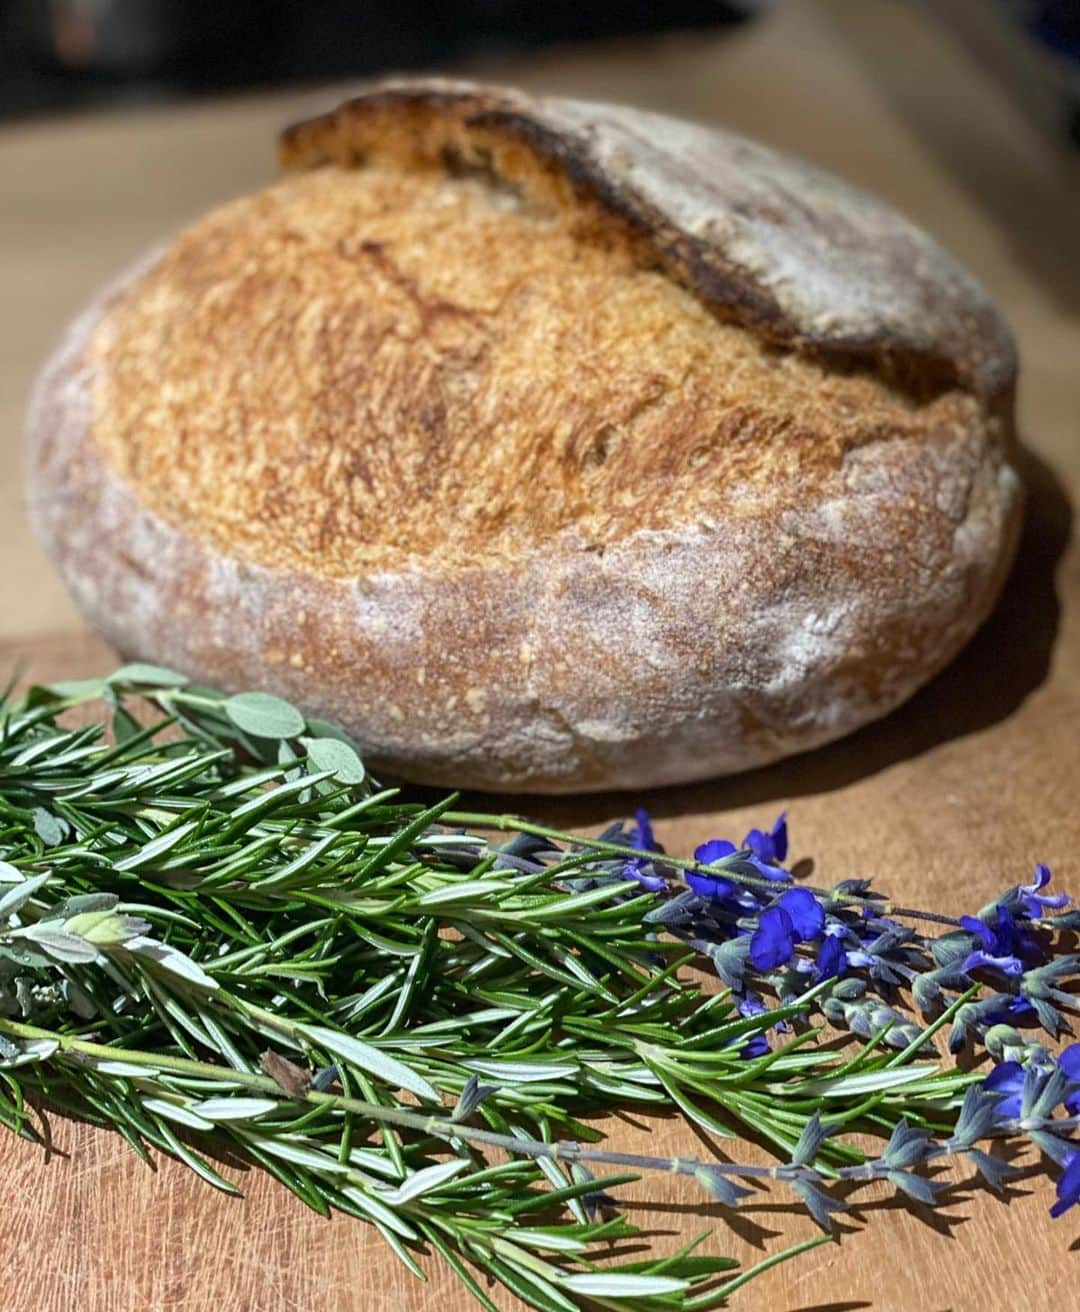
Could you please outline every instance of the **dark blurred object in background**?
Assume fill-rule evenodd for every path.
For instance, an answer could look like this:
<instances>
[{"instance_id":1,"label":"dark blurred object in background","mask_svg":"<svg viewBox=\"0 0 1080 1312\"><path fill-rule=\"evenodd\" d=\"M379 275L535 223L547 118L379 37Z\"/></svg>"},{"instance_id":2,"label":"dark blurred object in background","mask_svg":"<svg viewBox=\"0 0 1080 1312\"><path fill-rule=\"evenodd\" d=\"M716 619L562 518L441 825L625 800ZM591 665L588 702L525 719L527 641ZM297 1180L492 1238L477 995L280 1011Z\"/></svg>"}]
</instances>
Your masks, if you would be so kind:
<instances>
[{"instance_id":1,"label":"dark blurred object in background","mask_svg":"<svg viewBox=\"0 0 1080 1312\"><path fill-rule=\"evenodd\" d=\"M1004 91L1033 119L1054 135L1080 147L1080 0L922 0L924 9L952 29L997 78Z\"/></svg>"},{"instance_id":2,"label":"dark blurred object in background","mask_svg":"<svg viewBox=\"0 0 1080 1312\"><path fill-rule=\"evenodd\" d=\"M738 22L767 6L768 0L217 0L0 0L0 117L119 100L144 100L298 80L373 74L383 70L448 65L468 55L560 41Z\"/></svg>"},{"instance_id":3,"label":"dark blurred object in background","mask_svg":"<svg viewBox=\"0 0 1080 1312\"><path fill-rule=\"evenodd\" d=\"M448 68L471 56L524 49L549 43L667 30L735 25L786 0L213 0L0 0L0 118L90 104L171 99L179 96L295 81L345 78L420 67ZM927 13L948 26L992 72L1004 91L1055 135L1080 145L1080 0L859 0L860 5L920 4ZM838 22L843 22L843 7L834 7Z\"/></svg>"}]
</instances>

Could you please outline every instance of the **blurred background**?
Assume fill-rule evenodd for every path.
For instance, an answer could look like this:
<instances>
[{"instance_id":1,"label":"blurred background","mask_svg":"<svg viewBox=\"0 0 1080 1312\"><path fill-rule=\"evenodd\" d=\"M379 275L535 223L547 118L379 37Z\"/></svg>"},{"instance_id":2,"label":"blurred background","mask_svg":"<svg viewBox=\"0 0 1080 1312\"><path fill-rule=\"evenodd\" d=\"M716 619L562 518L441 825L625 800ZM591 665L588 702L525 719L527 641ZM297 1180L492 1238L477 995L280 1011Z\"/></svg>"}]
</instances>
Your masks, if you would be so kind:
<instances>
[{"instance_id":1,"label":"blurred background","mask_svg":"<svg viewBox=\"0 0 1080 1312\"><path fill-rule=\"evenodd\" d=\"M714 29L760 20L782 0L217 0L0 0L0 118L103 103L161 101L208 92L374 74L381 71L448 64L550 45L669 30ZM1047 129L1080 146L1080 0L922 0L922 7L939 22L953 26L1000 82L1001 90L1041 117ZM850 8L870 7L884 0L849 0Z\"/></svg>"}]
</instances>

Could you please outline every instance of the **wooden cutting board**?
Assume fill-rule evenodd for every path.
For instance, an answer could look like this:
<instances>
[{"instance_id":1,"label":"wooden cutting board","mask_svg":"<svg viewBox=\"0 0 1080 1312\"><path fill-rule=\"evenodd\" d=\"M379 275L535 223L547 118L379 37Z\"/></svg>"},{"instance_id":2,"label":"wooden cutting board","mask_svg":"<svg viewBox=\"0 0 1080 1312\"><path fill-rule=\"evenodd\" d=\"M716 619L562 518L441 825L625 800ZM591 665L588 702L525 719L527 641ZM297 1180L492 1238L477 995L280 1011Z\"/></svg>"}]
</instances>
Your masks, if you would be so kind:
<instances>
[{"instance_id":1,"label":"wooden cutting board","mask_svg":"<svg viewBox=\"0 0 1080 1312\"><path fill-rule=\"evenodd\" d=\"M1068 490L1080 486L1076 359L1080 358L1080 195L1076 165L1039 136L972 59L916 6L803 0L727 36L692 35L539 55L470 71L542 90L630 101L738 128L832 168L899 205L964 257L1005 306L1022 344L1021 432L1050 465L1030 462L1031 510L1016 569L995 617L954 665L896 715L844 742L766 771L644 797L520 803L535 816L592 830L640 800L651 807L668 850L686 852L710 836L736 837L788 807L796 857L813 856L821 882L867 874L907 902L967 912L1045 859L1062 885L1080 895L1080 557L1071 550ZM142 1166L118 1137L50 1116L51 1150L0 1137L0 1306L7 1312L445 1312L469 1306L458 1285L435 1265L425 1286L401 1269L368 1227L343 1217L325 1223L257 1171L244 1173L242 1201L218 1195L170 1159ZM272 133L302 109L297 96L207 103L181 109L30 124L0 135L0 276L6 311L0 322L0 669L19 658L38 681L105 672L113 659L99 643L74 629L67 599L25 531L17 437L32 372L67 318L94 287L189 216L270 178ZM871 1193L841 1242L775 1269L736 1296L735 1307L764 1312L1055 1310L1073 1307L1080 1212L1052 1224L1045 1181L1021 1181L1005 1201L963 1191L932 1215ZM623 1192L633 1219L660 1229L662 1244L714 1225L710 1248L751 1263L813 1231L784 1193L738 1211L733 1230L693 1187L662 1179ZM700 1149L670 1121L620 1121L607 1128L623 1148L673 1153Z\"/></svg>"},{"instance_id":2,"label":"wooden cutting board","mask_svg":"<svg viewBox=\"0 0 1080 1312\"><path fill-rule=\"evenodd\" d=\"M685 852L712 835L735 837L788 807L795 857L813 856L819 881L869 874L903 902L959 913L976 909L1002 887L1027 875L1036 857L1052 864L1062 884L1080 895L1080 821L1075 798L1080 769L1080 556L1063 553L1070 517L1058 483L1043 466L1032 466L1032 507L1014 574L996 614L960 659L897 714L844 742L744 777L645 796L669 852ZM431 1282L421 1286L399 1265L370 1228L344 1217L324 1222L256 1170L243 1174L243 1200L222 1197L172 1160L143 1166L118 1137L52 1115L50 1152L11 1138L3 1142L0 1170L6 1224L0 1262L8 1312L254 1311L384 1312L465 1307L468 1301L450 1274L430 1263ZM881 1312L981 1312L990 1298L996 1307L1057 1310L1072 1306L1080 1213L1052 1223L1046 1210L1052 1195L1044 1179L1018 1183L1005 1201L964 1190L933 1213L869 1191L842 1241L774 1269L736 1298L745 1309L877 1309ZM731 1230L693 1187L664 1177L624 1191L633 1220L661 1230L660 1243L716 1227L708 1248L750 1263L814 1230L782 1191L738 1211ZM0 669L20 658L40 681L107 672L113 657L96 639L74 632L0 645ZM578 801L507 799L506 805L555 822L593 829L626 810L634 799L602 797ZM701 1145L674 1121L637 1119L607 1126L616 1143L629 1151L692 1153Z\"/></svg>"}]
</instances>

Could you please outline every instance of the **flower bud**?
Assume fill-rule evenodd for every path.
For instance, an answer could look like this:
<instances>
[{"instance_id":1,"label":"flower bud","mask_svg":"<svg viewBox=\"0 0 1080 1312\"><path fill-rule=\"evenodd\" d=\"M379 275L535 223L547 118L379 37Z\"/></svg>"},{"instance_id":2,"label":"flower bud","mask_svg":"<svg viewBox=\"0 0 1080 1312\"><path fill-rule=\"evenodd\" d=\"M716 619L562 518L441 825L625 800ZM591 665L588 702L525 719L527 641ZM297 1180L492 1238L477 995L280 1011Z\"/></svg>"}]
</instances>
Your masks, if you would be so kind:
<instances>
[{"instance_id":1,"label":"flower bud","mask_svg":"<svg viewBox=\"0 0 1080 1312\"><path fill-rule=\"evenodd\" d=\"M996 1062L1020 1060L1026 1048L1025 1040L1019 1031L1007 1024L992 1025L987 1031L984 1040L987 1050Z\"/></svg>"},{"instance_id":2,"label":"flower bud","mask_svg":"<svg viewBox=\"0 0 1080 1312\"><path fill-rule=\"evenodd\" d=\"M101 948L117 947L149 928L148 922L111 911L83 912L63 922L63 931Z\"/></svg>"}]
</instances>

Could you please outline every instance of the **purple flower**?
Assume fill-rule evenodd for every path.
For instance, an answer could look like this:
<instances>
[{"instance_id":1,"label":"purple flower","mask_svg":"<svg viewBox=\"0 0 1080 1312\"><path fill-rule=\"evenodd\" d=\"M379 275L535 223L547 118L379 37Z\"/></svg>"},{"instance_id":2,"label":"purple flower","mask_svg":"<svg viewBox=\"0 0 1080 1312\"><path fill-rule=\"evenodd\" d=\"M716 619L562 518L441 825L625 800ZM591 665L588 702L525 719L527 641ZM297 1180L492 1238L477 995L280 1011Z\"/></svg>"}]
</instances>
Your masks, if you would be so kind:
<instances>
[{"instance_id":1,"label":"purple flower","mask_svg":"<svg viewBox=\"0 0 1080 1312\"><path fill-rule=\"evenodd\" d=\"M744 850L751 854L741 862L743 870L772 881L789 881L792 875L777 864L785 858L788 848L786 816L782 813L768 833L755 828L747 832L740 849L727 839L712 839L696 849L695 859L704 864L710 864ZM711 892L711 885L703 883L699 885L693 881L711 878L687 872L687 883L703 897L728 897L733 889L724 887L728 883L737 888L737 881L722 881L720 892ZM742 886L740 902L746 910L755 910L758 900L751 889Z\"/></svg>"},{"instance_id":2,"label":"purple flower","mask_svg":"<svg viewBox=\"0 0 1080 1312\"><path fill-rule=\"evenodd\" d=\"M1017 926L1009 909L999 903L995 908L996 922L992 927L979 917L963 916L959 919L961 926L980 940L982 946L974 949L963 963L961 968L965 973L978 968L992 969L1012 977L1022 975L1026 965L1036 964L1043 958L1038 945L1031 936Z\"/></svg>"},{"instance_id":3,"label":"purple flower","mask_svg":"<svg viewBox=\"0 0 1080 1312\"><path fill-rule=\"evenodd\" d=\"M793 888L782 894L777 903L790 917L796 937L800 941L811 941L821 936L825 927L825 913L822 906L807 888Z\"/></svg>"},{"instance_id":4,"label":"purple flower","mask_svg":"<svg viewBox=\"0 0 1080 1312\"><path fill-rule=\"evenodd\" d=\"M757 928L751 938L749 960L757 971L769 971L787 963L794 954L796 936L791 916L781 906L775 905L766 909L759 918Z\"/></svg>"},{"instance_id":5,"label":"purple flower","mask_svg":"<svg viewBox=\"0 0 1080 1312\"><path fill-rule=\"evenodd\" d=\"M751 851L757 861L773 867L781 865L786 857L788 849L788 832L785 812L780 814L768 834L756 828L751 829L744 838L743 846Z\"/></svg>"},{"instance_id":6,"label":"purple flower","mask_svg":"<svg viewBox=\"0 0 1080 1312\"><path fill-rule=\"evenodd\" d=\"M1060 1054L1058 1058L1058 1066L1070 1083L1080 1083L1080 1042L1074 1042L1066 1047Z\"/></svg>"},{"instance_id":7,"label":"purple flower","mask_svg":"<svg viewBox=\"0 0 1080 1312\"><path fill-rule=\"evenodd\" d=\"M651 863L643 858L631 858L623 863L621 874L624 879L635 881L648 892L663 892L668 886L663 878L648 871ZM637 808L635 815L635 824L629 830L628 837L630 846L645 853L663 852L656 843L649 814L644 808Z\"/></svg>"},{"instance_id":8,"label":"purple flower","mask_svg":"<svg viewBox=\"0 0 1080 1312\"><path fill-rule=\"evenodd\" d=\"M1063 893L1044 895L1040 892L1051 880L1051 870L1046 864L1037 863L1034 870L1034 878L1032 883L1018 886L1019 901L1026 915L1035 919L1041 918L1045 909L1059 910L1070 902L1069 896Z\"/></svg>"},{"instance_id":9,"label":"purple flower","mask_svg":"<svg viewBox=\"0 0 1080 1312\"><path fill-rule=\"evenodd\" d=\"M998 995L1001 1005L983 1015L982 1020L985 1025L1022 1023L1030 1020L1035 1015L1035 1010L1029 1000L1020 996Z\"/></svg>"},{"instance_id":10,"label":"purple flower","mask_svg":"<svg viewBox=\"0 0 1080 1312\"><path fill-rule=\"evenodd\" d=\"M721 900L728 898L734 891L736 886L733 882L720 876L710 876L697 872L686 872L685 878L688 886L701 897L708 899Z\"/></svg>"},{"instance_id":11,"label":"purple flower","mask_svg":"<svg viewBox=\"0 0 1080 1312\"><path fill-rule=\"evenodd\" d=\"M650 816L644 808L638 807L635 812L635 824L630 831L630 845L636 849L647 852L653 852L657 850Z\"/></svg>"},{"instance_id":12,"label":"purple flower","mask_svg":"<svg viewBox=\"0 0 1080 1312\"><path fill-rule=\"evenodd\" d=\"M648 873L645 862L638 859L631 859L624 863L621 873L623 878L635 881L648 892L663 892L667 887L666 881L660 876Z\"/></svg>"},{"instance_id":13,"label":"purple flower","mask_svg":"<svg viewBox=\"0 0 1080 1312\"><path fill-rule=\"evenodd\" d=\"M1074 1151L1066 1159L1063 1172L1056 1185L1057 1201L1050 1207L1050 1215L1056 1218L1080 1201L1080 1151Z\"/></svg>"},{"instance_id":14,"label":"purple flower","mask_svg":"<svg viewBox=\"0 0 1080 1312\"><path fill-rule=\"evenodd\" d=\"M712 864L733 854L738 850L731 841L720 839L712 839L697 847L694 852L695 861L705 864Z\"/></svg>"},{"instance_id":15,"label":"purple flower","mask_svg":"<svg viewBox=\"0 0 1080 1312\"><path fill-rule=\"evenodd\" d=\"M839 936L827 933L818 952L816 964L816 973L818 980L842 976L848 964L846 952Z\"/></svg>"},{"instance_id":16,"label":"purple flower","mask_svg":"<svg viewBox=\"0 0 1080 1312\"><path fill-rule=\"evenodd\" d=\"M1008 1061L997 1065L984 1082L983 1086L988 1092L1000 1095L994 1110L995 1120L1009 1120L1017 1118L1021 1115L1022 1094L1025 1081L1025 1070L1018 1061Z\"/></svg>"},{"instance_id":17,"label":"purple flower","mask_svg":"<svg viewBox=\"0 0 1080 1312\"><path fill-rule=\"evenodd\" d=\"M744 1060L751 1060L766 1055L770 1050L766 1033L761 1033L750 1039L740 1050L740 1058Z\"/></svg>"},{"instance_id":18,"label":"purple flower","mask_svg":"<svg viewBox=\"0 0 1080 1312\"><path fill-rule=\"evenodd\" d=\"M1074 1043L1067 1046L1058 1057L1058 1067L1070 1085L1064 1099L1064 1105L1069 1115L1080 1115L1080 1043Z\"/></svg>"},{"instance_id":19,"label":"purple flower","mask_svg":"<svg viewBox=\"0 0 1080 1312\"><path fill-rule=\"evenodd\" d=\"M762 999L756 994L750 991L745 991L736 996L736 1007L740 1015L744 1018L765 1014L767 1009Z\"/></svg>"},{"instance_id":20,"label":"purple flower","mask_svg":"<svg viewBox=\"0 0 1080 1312\"><path fill-rule=\"evenodd\" d=\"M685 880L689 887L700 896L709 899L724 899L731 896L736 890L736 883L719 875L707 875L701 872L685 871ZM695 848L694 859L703 864L711 864L735 853L737 849L729 841L713 839Z\"/></svg>"}]
</instances>

